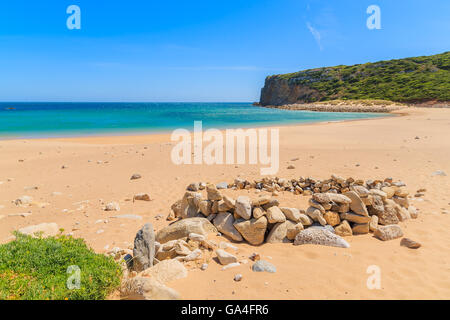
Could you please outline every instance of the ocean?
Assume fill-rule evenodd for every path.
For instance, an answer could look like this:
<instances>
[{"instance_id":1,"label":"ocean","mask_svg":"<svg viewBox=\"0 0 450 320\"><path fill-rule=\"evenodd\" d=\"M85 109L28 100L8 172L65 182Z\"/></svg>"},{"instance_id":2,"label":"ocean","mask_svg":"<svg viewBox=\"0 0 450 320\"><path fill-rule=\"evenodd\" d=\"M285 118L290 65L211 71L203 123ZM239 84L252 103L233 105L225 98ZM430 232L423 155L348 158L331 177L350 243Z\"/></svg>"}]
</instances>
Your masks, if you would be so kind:
<instances>
[{"instance_id":1,"label":"ocean","mask_svg":"<svg viewBox=\"0 0 450 320\"><path fill-rule=\"evenodd\" d=\"M179 128L193 129L194 121L202 121L203 128L239 128L335 121L380 117L386 114L364 113L344 113L297 111L264 108L255 106L249 103L105 103L88 103L28 102L12 103L0 102L0 137L9 138L69 137L74 136L128 134L167 132Z\"/></svg>"}]
</instances>

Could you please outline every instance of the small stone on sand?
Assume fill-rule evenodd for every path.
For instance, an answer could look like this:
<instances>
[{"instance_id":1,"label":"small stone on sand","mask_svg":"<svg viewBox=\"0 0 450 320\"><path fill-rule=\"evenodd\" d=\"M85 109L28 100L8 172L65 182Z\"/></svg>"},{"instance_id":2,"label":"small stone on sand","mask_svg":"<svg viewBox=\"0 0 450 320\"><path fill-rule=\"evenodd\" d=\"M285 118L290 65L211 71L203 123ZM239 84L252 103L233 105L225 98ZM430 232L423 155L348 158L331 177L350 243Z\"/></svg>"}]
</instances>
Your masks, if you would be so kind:
<instances>
[{"instance_id":1,"label":"small stone on sand","mask_svg":"<svg viewBox=\"0 0 450 320\"><path fill-rule=\"evenodd\" d=\"M400 243L401 246L404 246L413 249L417 249L421 247L421 244L408 238L403 238Z\"/></svg>"}]
</instances>

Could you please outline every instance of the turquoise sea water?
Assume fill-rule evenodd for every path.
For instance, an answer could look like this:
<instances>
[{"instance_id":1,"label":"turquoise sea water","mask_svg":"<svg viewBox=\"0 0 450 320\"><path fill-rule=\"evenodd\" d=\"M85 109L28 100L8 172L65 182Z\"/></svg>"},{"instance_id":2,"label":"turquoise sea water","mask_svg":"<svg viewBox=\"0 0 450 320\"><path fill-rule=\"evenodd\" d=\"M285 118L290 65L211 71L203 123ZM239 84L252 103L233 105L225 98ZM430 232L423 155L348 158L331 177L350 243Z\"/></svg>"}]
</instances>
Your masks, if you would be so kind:
<instances>
[{"instance_id":1,"label":"turquoise sea water","mask_svg":"<svg viewBox=\"0 0 450 320\"><path fill-rule=\"evenodd\" d=\"M288 124L321 122L326 121L337 121L385 116L384 114L361 113L336 113L280 110L253 106L249 103L45 103L41 102L35 103L0 103L0 137L9 138L53 137L114 134L166 132L179 128L193 129L193 122L199 120L203 121L203 128L216 128L220 129L229 128L265 126Z\"/></svg>"}]
</instances>

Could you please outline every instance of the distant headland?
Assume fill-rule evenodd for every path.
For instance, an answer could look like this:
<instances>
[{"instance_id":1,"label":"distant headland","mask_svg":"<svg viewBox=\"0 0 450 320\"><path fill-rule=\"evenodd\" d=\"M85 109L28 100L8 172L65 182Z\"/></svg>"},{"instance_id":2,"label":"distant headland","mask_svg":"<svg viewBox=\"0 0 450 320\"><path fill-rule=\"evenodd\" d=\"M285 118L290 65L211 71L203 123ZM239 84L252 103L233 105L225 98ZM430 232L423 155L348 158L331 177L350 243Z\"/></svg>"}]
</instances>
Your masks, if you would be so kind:
<instances>
[{"instance_id":1,"label":"distant headland","mask_svg":"<svg viewBox=\"0 0 450 320\"><path fill-rule=\"evenodd\" d=\"M415 57L346 66L327 67L312 69L286 74L268 76L262 89L259 105L263 106L303 105L320 104L333 105L328 102L338 100L342 102L349 100L384 100L388 104L392 102L406 104L418 104L422 106L436 105L443 106L450 106L450 51L444 53L428 56ZM308 107L307 110L320 109L315 107ZM297 106L297 109L303 109Z\"/></svg>"}]
</instances>

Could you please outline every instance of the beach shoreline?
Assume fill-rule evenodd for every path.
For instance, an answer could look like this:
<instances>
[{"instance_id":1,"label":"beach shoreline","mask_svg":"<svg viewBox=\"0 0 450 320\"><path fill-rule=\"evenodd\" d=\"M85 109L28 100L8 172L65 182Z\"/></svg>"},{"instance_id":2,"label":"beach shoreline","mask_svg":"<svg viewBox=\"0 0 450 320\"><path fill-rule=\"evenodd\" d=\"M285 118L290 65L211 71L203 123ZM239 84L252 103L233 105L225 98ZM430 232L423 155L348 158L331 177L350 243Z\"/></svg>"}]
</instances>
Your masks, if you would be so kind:
<instances>
[{"instance_id":1,"label":"beach shoreline","mask_svg":"<svg viewBox=\"0 0 450 320\"><path fill-rule=\"evenodd\" d=\"M48 140L87 143L91 140L95 141L99 139L105 143L108 143L109 137L112 144L114 139L115 140L125 141L123 143L129 143L127 141L141 140L147 138L151 138L150 141L157 142L155 141L167 142L171 140L170 137L173 131L174 130L166 129L168 130L151 132L151 131L136 132L132 130L130 131L123 131L103 133L94 133L87 135L78 135L74 134L69 136L27 137L10 137L0 136L0 141L27 140L40 140L44 141ZM376 120L400 116L407 116L409 113L408 108L400 108L402 109L393 110L384 116L379 116L375 117L352 119L315 121L309 122L289 123L285 123L266 125L251 125L238 127L220 128L218 130L223 133L228 129L264 129L285 128L303 126L307 126L326 125L332 123L340 123L364 121ZM310 111L308 110L297 110L300 111Z\"/></svg>"},{"instance_id":2,"label":"beach shoreline","mask_svg":"<svg viewBox=\"0 0 450 320\"><path fill-rule=\"evenodd\" d=\"M271 109L296 110L322 112L340 112L344 113L349 112L376 113L391 113L405 108L414 107L414 105L409 105L390 101L378 100L333 100L329 101L323 101L312 103L297 103L281 105L263 105L257 104L260 106Z\"/></svg>"},{"instance_id":3,"label":"beach shoreline","mask_svg":"<svg viewBox=\"0 0 450 320\"><path fill-rule=\"evenodd\" d=\"M448 299L450 295L450 284L444 276L449 271L450 257L441 254L450 250L450 215L443 212L450 209L450 182L448 176L433 176L432 173L439 170L450 174L450 109L410 108L393 112L394 116L335 122L280 126L280 169L277 176L291 180L300 176L327 179L332 174L363 179L392 177L405 182L412 196L410 200L420 211L419 218L402 222L401 226L406 236L422 243L421 249L413 250L399 246L400 239L384 242L376 239L370 234L345 238L352 246L347 249L308 245L295 247L290 244L265 244L257 247L242 243L235 244L240 259L247 259L255 251L278 268L275 274L251 272L251 263L222 272L220 265L212 261L205 272L194 266L188 265L188 276L167 285L178 291L183 299ZM150 134L133 136L107 136L62 138L0 140L0 168L0 244L10 241L12 231L25 226L54 222L68 234L83 238L97 252L103 253L115 247L126 248L132 244L136 233L145 222L151 222L157 231L170 223L166 219L173 203L181 198L190 183L202 181L211 183L232 182L238 177L249 180L261 178L259 165L242 164L230 165L176 165L171 162L170 154L174 144L170 139L170 134ZM281 205L307 209L308 198L281 191L277 197ZM367 268L372 265L380 266L382 273L382 290L367 289ZM235 198L239 195L246 195L253 199L260 195L253 190L225 190L223 193ZM13 201L23 195L28 195L35 200L31 206L16 206ZM151 202L131 201L133 195L144 192L150 194ZM119 203L120 212L105 212L103 206L112 201ZM121 219L117 215L139 215L141 220ZM414 194L421 188L427 189L424 197L415 198ZM241 282L232 281L236 272L244 275ZM142 175L141 179L129 180L134 173ZM229 240L211 235L217 242Z\"/></svg>"},{"instance_id":4,"label":"beach shoreline","mask_svg":"<svg viewBox=\"0 0 450 320\"><path fill-rule=\"evenodd\" d=\"M21 106L14 112L0 112L0 140L63 138L109 136L137 136L157 134L167 134L179 128L193 129L194 123L201 121L204 130L212 128L221 130L241 128L245 129L310 124L324 122L353 120L371 118L377 118L384 115L371 112L359 113L330 112L326 113L310 111L271 110L263 107L256 108L247 103L230 103L178 104L138 103L132 107L128 104L108 104L86 103L76 104L60 103L47 106L45 103L39 108L31 102ZM107 116L99 115L105 112L111 112Z\"/></svg>"}]
</instances>

